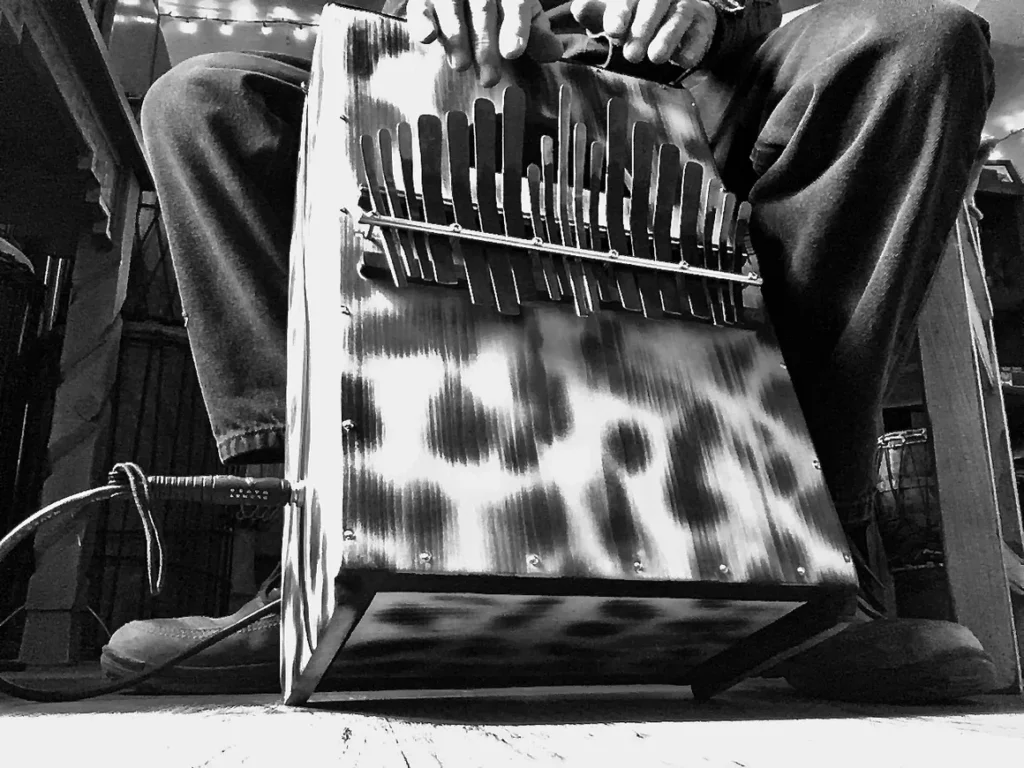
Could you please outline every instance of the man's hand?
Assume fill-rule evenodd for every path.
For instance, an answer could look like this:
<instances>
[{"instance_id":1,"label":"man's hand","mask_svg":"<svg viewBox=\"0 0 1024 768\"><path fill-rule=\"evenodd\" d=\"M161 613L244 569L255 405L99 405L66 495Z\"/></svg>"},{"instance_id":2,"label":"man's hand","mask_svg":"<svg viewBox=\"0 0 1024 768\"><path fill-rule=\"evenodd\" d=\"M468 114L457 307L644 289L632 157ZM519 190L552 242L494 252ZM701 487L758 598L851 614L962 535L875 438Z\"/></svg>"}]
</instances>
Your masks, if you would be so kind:
<instances>
[{"instance_id":1,"label":"man's hand","mask_svg":"<svg viewBox=\"0 0 1024 768\"><path fill-rule=\"evenodd\" d=\"M656 65L670 61L686 69L698 65L708 50L713 39L717 18L714 7L703 0L572 0L570 10L578 22L591 33L603 34L615 45L621 45L626 59L636 64L646 57Z\"/></svg>"},{"instance_id":2,"label":"man's hand","mask_svg":"<svg viewBox=\"0 0 1024 768\"><path fill-rule=\"evenodd\" d=\"M525 53L537 61L557 61L562 55L562 45L553 33L539 0L408 0L407 19L412 37L423 44L439 40L445 49L450 65L460 72L475 65L480 83L486 87L496 84L500 78L500 59L516 59Z\"/></svg>"}]
</instances>

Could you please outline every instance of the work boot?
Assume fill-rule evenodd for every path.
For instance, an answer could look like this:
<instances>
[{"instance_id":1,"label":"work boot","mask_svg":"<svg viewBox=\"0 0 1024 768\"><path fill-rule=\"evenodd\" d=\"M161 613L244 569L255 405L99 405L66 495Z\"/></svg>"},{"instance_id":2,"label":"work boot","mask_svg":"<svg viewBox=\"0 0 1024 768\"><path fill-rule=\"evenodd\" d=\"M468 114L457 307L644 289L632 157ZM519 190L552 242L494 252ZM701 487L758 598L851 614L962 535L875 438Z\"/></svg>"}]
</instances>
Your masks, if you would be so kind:
<instances>
[{"instance_id":1,"label":"work boot","mask_svg":"<svg viewBox=\"0 0 1024 768\"><path fill-rule=\"evenodd\" d=\"M280 642L280 613L275 612L238 631L192 657L135 687L134 691L142 693L188 694L280 693L279 666ZM270 588L280 574L278 569L263 585L255 597L229 616L221 618L195 617L133 621L118 629L103 648L100 661L102 670L109 679L120 680L150 669L258 610L280 596L280 588Z\"/></svg>"},{"instance_id":2,"label":"work boot","mask_svg":"<svg viewBox=\"0 0 1024 768\"><path fill-rule=\"evenodd\" d=\"M880 619L854 624L838 634L775 668L773 676L780 676L800 692L814 697L851 702L878 703L940 703L993 691L996 686L996 669L993 661L969 629L953 622L921 619Z\"/></svg>"}]
</instances>

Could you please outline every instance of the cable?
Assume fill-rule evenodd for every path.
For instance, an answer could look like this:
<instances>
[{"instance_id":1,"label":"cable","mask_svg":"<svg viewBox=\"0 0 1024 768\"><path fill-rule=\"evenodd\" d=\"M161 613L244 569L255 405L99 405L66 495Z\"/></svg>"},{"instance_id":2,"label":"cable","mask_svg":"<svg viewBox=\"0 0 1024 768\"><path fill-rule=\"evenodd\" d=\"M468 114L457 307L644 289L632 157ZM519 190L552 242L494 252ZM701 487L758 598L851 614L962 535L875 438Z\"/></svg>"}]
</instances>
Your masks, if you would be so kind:
<instances>
[{"instance_id":1,"label":"cable","mask_svg":"<svg viewBox=\"0 0 1024 768\"><path fill-rule=\"evenodd\" d=\"M156 596L162 587L164 558L162 542L150 508L152 499L187 501L221 505L247 505L254 504L281 506L292 501L292 489L287 481L275 478L249 478L230 476L171 477L161 476L146 477L138 464L120 462L110 472L107 485L73 495L44 507L21 523L0 540L0 562L42 526L60 517L76 517L90 503L131 496L141 521L147 546L147 565L150 592ZM34 690L0 678L0 692L31 701L48 703L77 701L128 689L193 656L240 630L279 610L282 602L278 599L149 670L117 682L76 691Z\"/></svg>"}]
</instances>

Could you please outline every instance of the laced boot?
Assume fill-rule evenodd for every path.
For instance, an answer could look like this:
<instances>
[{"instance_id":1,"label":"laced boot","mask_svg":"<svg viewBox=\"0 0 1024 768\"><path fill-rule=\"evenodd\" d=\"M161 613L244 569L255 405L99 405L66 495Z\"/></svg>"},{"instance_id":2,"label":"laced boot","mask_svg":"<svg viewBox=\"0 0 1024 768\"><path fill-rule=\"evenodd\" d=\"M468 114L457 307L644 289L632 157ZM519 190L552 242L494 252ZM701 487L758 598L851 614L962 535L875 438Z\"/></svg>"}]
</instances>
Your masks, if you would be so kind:
<instances>
[{"instance_id":1,"label":"laced boot","mask_svg":"<svg viewBox=\"0 0 1024 768\"><path fill-rule=\"evenodd\" d=\"M194 656L137 686L134 690L140 693L182 694L189 693L279 693L280 613L273 613L240 630ZM194 616L190 617L133 621L118 629L103 648L100 661L104 675L113 680L120 680L152 668L279 598L281 590L276 586L280 573L279 566L261 586L256 596L228 617L216 618Z\"/></svg>"},{"instance_id":2,"label":"laced boot","mask_svg":"<svg viewBox=\"0 0 1024 768\"><path fill-rule=\"evenodd\" d=\"M940 703L994 691L997 683L995 664L971 631L959 624L943 620L893 618L892 600L886 597L888 579L874 571L885 568L884 558L871 557L876 567L872 568L864 552L880 553L877 540L872 542L871 507L858 526L846 526L861 586L860 609L855 621L847 629L776 667L768 676L780 676L801 693L818 698L865 703Z\"/></svg>"}]
</instances>

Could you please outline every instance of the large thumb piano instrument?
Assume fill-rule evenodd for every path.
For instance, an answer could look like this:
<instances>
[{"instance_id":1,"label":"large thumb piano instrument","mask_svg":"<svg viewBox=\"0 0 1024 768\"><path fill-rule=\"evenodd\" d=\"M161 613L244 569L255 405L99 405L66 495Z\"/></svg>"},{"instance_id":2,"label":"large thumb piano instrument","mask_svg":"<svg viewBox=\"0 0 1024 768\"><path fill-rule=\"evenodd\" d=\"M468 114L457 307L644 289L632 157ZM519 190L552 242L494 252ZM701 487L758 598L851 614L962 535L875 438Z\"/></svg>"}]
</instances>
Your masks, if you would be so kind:
<instances>
[{"instance_id":1,"label":"large thumb piano instrument","mask_svg":"<svg viewBox=\"0 0 1024 768\"><path fill-rule=\"evenodd\" d=\"M747 234L751 207L723 188L689 93L577 65L514 62L493 89L447 67L441 46L411 43L402 20L332 5L322 15L301 142L290 281L287 477L300 492L285 516L282 677L287 702L304 703L327 674L335 690L639 684L687 684L704 699L841 629L855 604L855 569L771 327L760 308L760 280Z\"/></svg>"}]
</instances>

